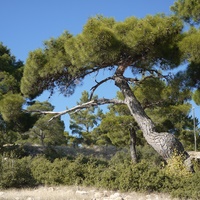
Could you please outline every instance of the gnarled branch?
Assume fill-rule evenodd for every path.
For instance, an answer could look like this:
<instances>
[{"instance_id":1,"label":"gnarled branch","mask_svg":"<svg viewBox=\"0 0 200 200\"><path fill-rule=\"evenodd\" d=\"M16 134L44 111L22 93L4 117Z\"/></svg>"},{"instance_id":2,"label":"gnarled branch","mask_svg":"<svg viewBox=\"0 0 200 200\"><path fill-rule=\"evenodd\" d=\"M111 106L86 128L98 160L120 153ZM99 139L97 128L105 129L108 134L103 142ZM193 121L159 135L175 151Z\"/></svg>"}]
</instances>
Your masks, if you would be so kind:
<instances>
[{"instance_id":1,"label":"gnarled branch","mask_svg":"<svg viewBox=\"0 0 200 200\"><path fill-rule=\"evenodd\" d=\"M92 106L95 106L107 104L125 104L125 102L121 100L114 99L110 99L100 98L102 99L98 99L92 100L90 101L74 107L63 111L56 112L52 111L47 111L37 110L27 111L30 112L44 114L51 114L54 116L50 118L49 121L51 121L56 118L66 114L69 113L73 112L77 111L76 112L82 109L88 108Z\"/></svg>"}]
</instances>

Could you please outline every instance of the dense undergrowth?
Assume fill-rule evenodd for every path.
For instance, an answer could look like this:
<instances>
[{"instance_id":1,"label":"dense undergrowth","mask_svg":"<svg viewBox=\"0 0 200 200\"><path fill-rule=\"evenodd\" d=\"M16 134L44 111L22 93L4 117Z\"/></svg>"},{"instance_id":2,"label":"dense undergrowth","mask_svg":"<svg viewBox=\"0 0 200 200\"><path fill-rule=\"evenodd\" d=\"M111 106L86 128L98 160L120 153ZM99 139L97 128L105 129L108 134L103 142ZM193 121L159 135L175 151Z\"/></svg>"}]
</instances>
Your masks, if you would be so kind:
<instances>
[{"instance_id":1,"label":"dense undergrowth","mask_svg":"<svg viewBox=\"0 0 200 200\"><path fill-rule=\"evenodd\" d=\"M154 155L152 151L146 150L143 148L139 150L139 162L136 164L132 164L129 155L126 151L121 151L115 154L112 159L108 160L91 156L80 155L75 157L50 158L49 156L41 155L34 157L28 156L20 158L16 158L15 156L9 157L2 156L0 164L0 188L12 188L31 187L39 185L73 185L92 186L98 188L104 188L112 190L119 190L124 192L128 191L151 192L155 192L169 193L174 197L178 197L182 199L200 199L200 186L199 182L200 178L200 167L198 163L194 163L195 167L196 173L192 174L187 172L181 163L180 157L174 157L168 166L164 165L160 158Z\"/></svg>"}]
</instances>

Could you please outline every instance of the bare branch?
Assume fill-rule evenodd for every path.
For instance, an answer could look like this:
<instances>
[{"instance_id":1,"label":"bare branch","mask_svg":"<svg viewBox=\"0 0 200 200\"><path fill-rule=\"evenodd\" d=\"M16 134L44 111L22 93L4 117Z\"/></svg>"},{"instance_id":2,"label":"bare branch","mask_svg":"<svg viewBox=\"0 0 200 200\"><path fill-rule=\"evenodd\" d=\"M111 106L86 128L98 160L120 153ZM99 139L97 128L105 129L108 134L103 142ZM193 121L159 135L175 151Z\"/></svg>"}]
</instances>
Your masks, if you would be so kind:
<instances>
[{"instance_id":1,"label":"bare branch","mask_svg":"<svg viewBox=\"0 0 200 200\"><path fill-rule=\"evenodd\" d=\"M109 80L114 80L114 78L112 77L107 77L107 78L99 82L95 81L98 83L96 85L91 88L91 92L92 91L90 95L90 101L92 99L94 92L100 85Z\"/></svg>"},{"instance_id":2,"label":"bare branch","mask_svg":"<svg viewBox=\"0 0 200 200\"><path fill-rule=\"evenodd\" d=\"M95 106L107 104L127 104L124 101L115 99L110 99L100 98L102 99L98 99L92 100L90 101L74 107L73 108L58 112L50 111L43 111L39 110L29 111L27 112L33 112L43 114L50 114L55 115L48 120L51 121L55 118L59 117L68 113L69 113L81 110L82 109L88 108L92 106Z\"/></svg>"}]
</instances>

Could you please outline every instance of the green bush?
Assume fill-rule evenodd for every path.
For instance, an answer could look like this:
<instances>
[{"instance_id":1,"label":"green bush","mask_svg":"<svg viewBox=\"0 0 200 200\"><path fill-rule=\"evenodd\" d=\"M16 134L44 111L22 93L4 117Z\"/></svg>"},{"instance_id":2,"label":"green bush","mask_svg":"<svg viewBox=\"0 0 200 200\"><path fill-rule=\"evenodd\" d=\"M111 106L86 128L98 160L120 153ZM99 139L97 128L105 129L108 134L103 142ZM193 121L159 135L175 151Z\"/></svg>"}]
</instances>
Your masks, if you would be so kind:
<instances>
[{"instance_id":1,"label":"green bush","mask_svg":"<svg viewBox=\"0 0 200 200\"><path fill-rule=\"evenodd\" d=\"M47 159L51 161L52 161L57 158L61 158L64 156L60 153L62 152L57 152L54 146L48 145L49 146L45 147L44 154Z\"/></svg>"},{"instance_id":2,"label":"green bush","mask_svg":"<svg viewBox=\"0 0 200 200\"><path fill-rule=\"evenodd\" d=\"M174 188L172 189L170 193L172 196L173 197L177 197L183 199L192 199L196 200L200 199L200 186L199 182L200 178L200 171L196 172L196 173L186 177L178 177L177 182L173 184ZM173 179L176 179L176 177L173 177Z\"/></svg>"},{"instance_id":3,"label":"green bush","mask_svg":"<svg viewBox=\"0 0 200 200\"><path fill-rule=\"evenodd\" d=\"M161 192L164 188L165 186L164 184L166 180L169 180L169 177L164 173L161 172L159 168L154 166L155 167L147 167L146 165L146 169L143 170L145 171L140 171L141 173L141 175L139 179L139 188L138 186L139 191L157 192ZM143 164L141 161L141 164L145 165L146 163ZM138 169L134 170L137 171L137 170Z\"/></svg>"},{"instance_id":4,"label":"green bush","mask_svg":"<svg viewBox=\"0 0 200 200\"><path fill-rule=\"evenodd\" d=\"M200 186L199 182L200 178L200 167L198 163L195 164L196 173L193 174L185 172L183 167L178 159L166 166L157 165L153 162L146 159L141 159L139 163L133 165L130 159L130 155L123 151L118 153L109 161L103 159L99 159L92 156L88 157L80 155L72 159L62 158L58 158L51 161L43 156L38 156L33 158L27 157L20 159L15 158L1 159L0 166L0 188L21 187L28 187L39 184L50 185L78 185L91 186L99 188L104 188L112 190L120 190L125 192L129 191L148 192L162 192L170 194L174 197L185 199L193 199L195 200L200 199Z\"/></svg>"},{"instance_id":5,"label":"green bush","mask_svg":"<svg viewBox=\"0 0 200 200\"><path fill-rule=\"evenodd\" d=\"M66 172L65 171L68 167L70 165L70 161L67 161L69 160L62 158L64 159L55 159L51 165L49 173L49 181L51 184L52 185L61 185L65 184L64 177L66 176Z\"/></svg>"},{"instance_id":6,"label":"green bush","mask_svg":"<svg viewBox=\"0 0 200 200\"><path fill-rule=\"evenodd\" d=\"M65 172L64 183L66 185L82 185L84 180L87 175L86 166L85 161L86 163L85 157L84 157L81 155L74 159L76 160L71 161L67 168L65 168Z\"/></svg>"},{"instance_id":7,"label":"green bush","mask_svg":"<svg viewBox=\"0 0 200 200\"><path fill-rule=\"evenodd\" d=\"M38 156L40 157L36 157L32 160L31 169L33 176L37 182L38 184L51 185L61 185L65 184L65 178L66 174L65 170L67 169L70 164L70 162L66 159L56 159L52 162L42 156Z\"/></svg>"},{"instance_id":8,"label":"green bush","mask_svg":"<svg viewBox=\"0 0 200 200\"><path fill-rule=\"evenodd\" d=\"M33 175L33 176L39 185L40 184L44 184L46 185L51 184L50 177L50 172L52 167L52 163L43 156L38 156L34 158L31 163L31 171Z\"/></svg>"},{"instance_id":9,"label":"green bush","mask_svg":"<svg viewBox=\"0 0 200 200\"><path fill-rule=\"evenodd\" d=\"M168 158L168 163L166 167L165 168L165 173L171 176L175 176L178 177L178 176L182 177L186 177L191 175L191 172L189 172L184 164L184 156L182 155L178 155L175 153L169 160Z\"/></svg>"},{"instance_id":10,"label":"green bush","mask_svg":"<svg viewBox=\"0 0 200 200\"><path fill-rule=\"evenodd\" d=\"M23 187L32 186L36 184L36 182L32 175L30 168L30 162L31 158L29 157L25 157L21 159L11 158L2 159L1 163L0 176L0 188L13 188L11 187L19 188Z\"/></svg>"},{"instance_id":11,"label":"green bush","mask_svg":"<svg viewBox=\"0 0 200 200\"><path fill-rule=\"evenodd\" d=\"M117 183L116 185L116 180L119 175L119 174L116 170L116 169L112 167L107 167L109 168L105 168L104 171L100 171L102 172L98 174L98 182L94 185L97 187L110 189L108 190L117 190L118 188Z\"/></svg>"},{"instance_id":12,"label":"green bush","mask_svg":"<svg viewBox=\"0 0 200 200\"><path fill-rule=\"evenodd\" d=\"M131 190L138 191L146 191L150 192L157 191L159 192L163 186L163 181L167 178L164 173L160 173L160 169L158 167L154 166L149 162L142 160L142 161L136 164L122 165L119 170L119 168L118 167L119 175L117 179L118 186L118 190L119 189L123 191L133 191Z\"/></svg>"},{"instance_id":13,"label":"green bush","mask_svg":"<svg viewBox=\"0 0 200 200\"><path fill-rule=\"evenodd\" d=\"M87 173L84 180L83 185L86 186L90 186L103 187L99 184L101 179L102 179L101 174L106 170L108 166L108 162L106 160L100 159L95 158L91 156L85 166L86 170L87 168L86 173Z\"/></svg>"}]
</instances>

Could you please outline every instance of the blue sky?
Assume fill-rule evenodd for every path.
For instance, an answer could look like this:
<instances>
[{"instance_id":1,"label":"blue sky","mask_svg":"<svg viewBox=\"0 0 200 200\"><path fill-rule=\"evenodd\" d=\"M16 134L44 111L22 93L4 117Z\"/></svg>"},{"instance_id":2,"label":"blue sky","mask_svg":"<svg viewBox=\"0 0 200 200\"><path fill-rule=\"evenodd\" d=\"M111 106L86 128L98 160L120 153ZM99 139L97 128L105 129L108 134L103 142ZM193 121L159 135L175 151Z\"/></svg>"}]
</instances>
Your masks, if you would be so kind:
<instances>
[{"instance_id":1,"label":"blue sky","mask_svg":"<svg viewBox=\"0 0 200 200\"><path fill-rule=\"evenodd\" d=\"M41 47L43 47L43 42L53 37L57 37L63 33L66 30L75 35L81 32L84 24L87 22L88 18L100 14L107 17L113 17L118 21L123 21L126 17L134 16L141 18L149 14L152 15L163 12L170 15L170 7L174 1L170 0L163 1L161 0L125 0L121 1L107 0L42 0L5 0L7 1L0 0L0 5L1 9L0 16L1 22L0 41L9 48L11 49L12 54L16 56L16 58L25 62L29 52ZM75 105L79 99L83 90L89 90L95 83L95 76L90 76L84 82L84 86L78 87L75 94L69 98L65 98L61 95L57 94L52 97L49 101L55 106L55 110L58 111L64 110L66 106L69 108ZM115 86L109 87L114 83L108 82L107 85L102 86L96 91L99 97L111 98L115 97L117 89ZM200 108L195 105L195 110L196 116L200 119ZM48 99L48 93L45 93L38 99L42 101ZM65 122L67 128L69 120L68 114L62 118ZM105 76L102 73L100 77Z\"/></svg>"}]
</instances>

